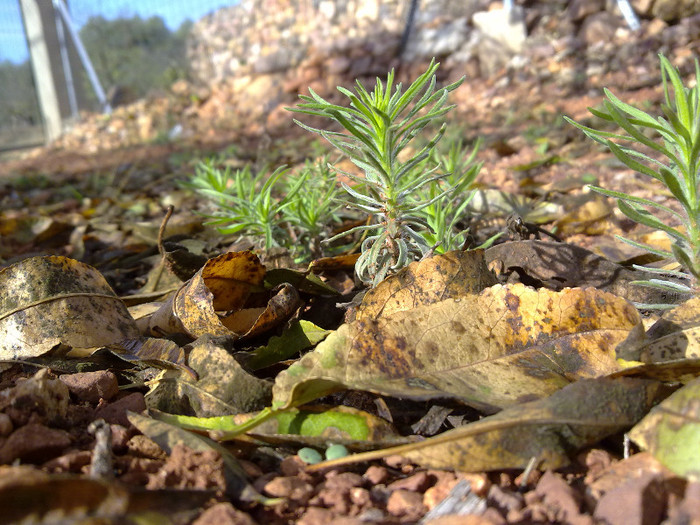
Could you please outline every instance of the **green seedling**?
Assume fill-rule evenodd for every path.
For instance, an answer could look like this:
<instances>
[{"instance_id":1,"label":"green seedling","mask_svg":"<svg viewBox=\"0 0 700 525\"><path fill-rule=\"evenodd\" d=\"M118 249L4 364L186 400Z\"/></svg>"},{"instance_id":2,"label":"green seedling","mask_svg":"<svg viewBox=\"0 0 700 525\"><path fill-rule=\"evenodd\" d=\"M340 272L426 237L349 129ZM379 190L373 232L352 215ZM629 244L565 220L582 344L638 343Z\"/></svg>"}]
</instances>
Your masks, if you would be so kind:
<instances>
[{"instance_id":1,"label":"green seedling","mask_svg":"<svg viewBox=\"0 0 700 525\"><path fill-rule=\"evenodd\" d=\"M303 179L303 191L298 192L283 211L286 220L293 230L295 245L302 254L302 258L307 255L314 259L323 256L321 241L334 223L339 222L338 212L340 205L337 200L338 186L335 175L330 169L327 155L315 162L307 161L303 170L288 179L287 192L292 191L296 186L299 179Z\"/></svg>"},{"instance_id":2,"label":"green seedling","mask_svg":"<svg viewBox=\"0 0 700 525\"><path fill-rule=\"evenodd\" d=\"M279 186L287 170L282 166L269 175L264 169L255 174L251 173L249 165L232 173L230 167L226 167L223 171L214 166L212 161L204 161L197 166L195 175L186 185L201 195L213 201L217 209L206 224L217 226L220 232L226 234L243 233L263 240L263 248L267 250L284 245L284 240L288 235L284 227L285 221L283 213L286 207L290 206L305 181L305 176L298 177L292 187L288 188L284 196L278 197L274 192Z\"/></svg>"},{"instance_id":3,"label":"green seedling","mask_svg":"<svg viewBox=\"0 0 700 525\"><path fill-rule=\"evenodd\" d=\"M602 131L587 127L567 118L568 122L579 128L590 138L608 147L617 158L628 167L662 183L679 204L680 211L653 201L616 191L590 186L594 191L617 199L618 207L626 216L639 223L664 232L669 236L672 242L671 250L667 251L620 237L623 241L664 258L675 258L684 271L673 272L644 268L661 274L691 281L689 286L663 279L652 279L640 283L676 291L697 291L700 278L700 200L698 196L700 177L700 67L696 59L694 87L685 87L679 73L664 56L660 55L661 70L665 103L661 106L664 116L656 118L641 110L622 101L606 89L603 110L588 109L595 116L618 125L626 134ZM658 160L640 151L640 146L644 146L657 153L663 160Z\"/></svg>"},{"instance_id":4,"label":"green seedling","mask_svg":"<svg viewBox=\"0 0 700 525\"><path fill-rule=\"evenodd\" d=\"M357 80L355 93L339 86L338 91L349 99L349 106L333 105L310 89L311 96L300 95L303 102L291 111L327 118L343 126L347 133L335 132L311 127L295 120L304 129L319 134L345 155L364 172L364 178L341 172L358 185L341 184L349 197L344 203L372 216L373 223L356 227L340 235L361 231L368 234L361 244L361 254L355 266L356 274L361 281L374 286L390 274L429 253L432 247L419 230L424 229L430 231L430 226L421 211L435 203L447 204L456 197L454 188L438 188L433 197L418 198L422 189L445 176L436 174L439 165L419 171L415 169L424 164L445 132L444 123L427 144L408 160L400 160L399 155L424 128L446 114L453 106L446 105L448 93L458 87L464 79L437 90L435 73L440 65L433 60L426 71L404 91L401 82L394 86L394 72L389 72L385 84L378 78L371 93Z\"/></svg>"},{"instance_id":5,"label":"green seedling","mask_svg":"<svg viewBox=\"0 0 700 525\"><path fill-rule=\"evenodd\" d=\"M470 153L465 149L461 139L451 140L446 153L442 153L436 148L430 154L428 162L441 167L438 171L440 178L423 187L418 193L417 200L432 202L419 212L428 225L428 229L420 232L436 254L449 251L462 249L469 230L456 227L467 215L467 208L476 192L471 189L483 163L474 163L481 141L477 140ZM446 190L452 193L451 199L435 199ZM486 248L501 234L498 234L479 247Z\"/></svg>"}]
</instances>

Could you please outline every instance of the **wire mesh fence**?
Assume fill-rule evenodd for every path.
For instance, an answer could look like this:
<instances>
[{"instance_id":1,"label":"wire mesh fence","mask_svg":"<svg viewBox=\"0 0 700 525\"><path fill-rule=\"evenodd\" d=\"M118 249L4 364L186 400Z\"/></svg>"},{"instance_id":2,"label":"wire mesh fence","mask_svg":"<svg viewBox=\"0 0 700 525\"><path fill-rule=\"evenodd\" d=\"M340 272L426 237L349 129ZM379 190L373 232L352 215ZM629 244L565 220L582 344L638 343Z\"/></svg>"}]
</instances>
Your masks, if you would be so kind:
<instances>
[{"instance_id":1,"label":"wire mesh fence","mask_svg":"<svg viewBox=\"0 0 700 525\"><path fill-rule=\"evenodd\" d=\"M125 103L187 76L185 41L192 22L219 8L236 4L239 0L4 0L0 5L0 120L0 150L39 144L44 140L43 116L37 92L46 82L54 82L62 114L65 119L76 118L78 110L99 110L100 106L94 83L90 81L64 18L59 17L59 10L52 9L57 2L66 1L68 17L84 48L98 80L111 103ZM66 43L64 56L55 57L60 66L51 63L54 78L47 78L32 64L28 42L26 4L38 6L43 24L49 53L57 52L50 44L54 34Z\"/></svg>"}]
</instances>

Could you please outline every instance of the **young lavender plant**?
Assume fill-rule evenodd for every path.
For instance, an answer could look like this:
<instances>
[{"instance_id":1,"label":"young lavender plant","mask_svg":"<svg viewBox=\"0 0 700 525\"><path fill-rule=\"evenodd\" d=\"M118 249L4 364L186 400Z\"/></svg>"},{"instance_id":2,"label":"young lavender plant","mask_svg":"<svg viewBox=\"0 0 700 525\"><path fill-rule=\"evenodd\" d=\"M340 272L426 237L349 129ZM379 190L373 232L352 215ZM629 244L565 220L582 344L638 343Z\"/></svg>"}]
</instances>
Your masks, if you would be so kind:
<instances>
[{"instance_id":1,"label":"young lavender plant","mask_svg":"<svg viewBox=\"0 0 700 525\"><path fill-rule=\"evenodd\" d=\"M351 199L344 203L372 216L374 223L356 227L328 240L330 241L352 232L365 231L369 234L362 243L360 256L354 268L360 281L374 286L392 273L427 254L432 248L418 230L431 228L419 211L430 205L455 197L452 187L439 191L434 197L418 200L414 198L422 188L441 177L435 174L437 166L416 174L413 170L428 158L445 131L444 123L427 145L406 161L399 160L399 155L423 129L454 107L446 105L448 93L458 87L464 79L437 90L435 73L440 65L433 60L426 71L415 80L404 93L401 82L394 87L394 72L389 72L385 85L378 77L373 91L369 93L358 80L355 93L341 87L337 89L349 99L349 107L332 104L310 89L311 96L299 96L304 102L289 110L328 118L340 124L348 133L343 133L314 128L295 120L304 129L319 134L344 154L365 173L363 178L341 171L349 179L358 183L357 188L341 183Z\"/></svg>"},{"instance_id":2,"label":"young lavender plant","mask_svg":"<svg viewBox=\"0 0 700 525\"><path fill-rule=\"evenodd\" d=\"M700 267L700 66L695 62L695 85L689 88L684 86L679 73L664 56L660 54L661 70L665 103L661 105L664 117L655 118L641 110L623 102L606 89L605 111L588 108L592 114L602 119L615 123L628 134L621 134L602 131L581 125L568 118L566 120L583 131L590 138L608 147L619 160L632 169L661 182L679 203L681 212L651 200L597 187L591 187L594 191L617 199L619 209L632 220L666 233L672 241L671 251L662 250L621 237L623 241L665 258L674 258L686 271L673 272L644 268L658 273L691 281L691 287L662 279L643 280L640 284L668 289L672 291L699 291ZM646 146L662 155L667 161L657 160L629 146L624 146L624 142ZM661 140L649 138L649 130ZM657 305L642 305L648 307Z\"/></svg>"},{"instance_id":3,"label":"young lavender plant","mask_svg":"<svg viewBox=\"0 0 700 525\"><path fill-rule=\"evenodd\" d=\"M242 233L261 240L262 247L266 250L283 245L286 237L284 210L293 203L305 181L306 175L301 176L295 180L293 185L289 186L283 197L277 197L274 191L288 171L282 166L270 174L264 169L253 175L249 165L232 173L229 167L222 171L210 160L199 164L196 168L195 176L188 182L183 184L215 203L216 213L208 215L207 225L215 225L222 234Z\"/></svg>"}]
</instances>

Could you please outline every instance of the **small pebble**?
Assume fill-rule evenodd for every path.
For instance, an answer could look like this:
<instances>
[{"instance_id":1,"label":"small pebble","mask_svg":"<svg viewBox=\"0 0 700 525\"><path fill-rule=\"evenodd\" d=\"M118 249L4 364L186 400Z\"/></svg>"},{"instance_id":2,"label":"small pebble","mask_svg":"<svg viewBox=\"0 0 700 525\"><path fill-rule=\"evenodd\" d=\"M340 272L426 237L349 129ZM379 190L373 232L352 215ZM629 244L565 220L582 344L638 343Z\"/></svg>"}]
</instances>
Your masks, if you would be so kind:
<instances>
[{"instance_id":1,"label":"small pebble","mask_svg":"<svg viewBox=\"0 0 700 525\"><path fill-rule=\"evenodd\" d=\"M332 460L337 459L348 456L349 452L345 446L341 444L335 444L328 447L326 451L325 456L327 460Z\"/></svg>"},{"instance_id":2,"label":"small pebble","mask_svg":"<svg viewBox=\"0 0 700 525\"><path fill-rule=\"evenodd\" d=\"M298 456L304 463L313 465L322 461L322 457L320 453L316 450L308 447L304 447L298 451Z\"/></svg>"},{"instance_id":3,"label":"small pebble","mask_svg":"<svg viewBox=\"0 0 700 525\"><path fill-rule=\"evenodd\" d=\"M366 471L362 476L373 485L383 484L388 478L389 474L386 468L380 466L372 465Z\"/></svg>"}]
</instances>

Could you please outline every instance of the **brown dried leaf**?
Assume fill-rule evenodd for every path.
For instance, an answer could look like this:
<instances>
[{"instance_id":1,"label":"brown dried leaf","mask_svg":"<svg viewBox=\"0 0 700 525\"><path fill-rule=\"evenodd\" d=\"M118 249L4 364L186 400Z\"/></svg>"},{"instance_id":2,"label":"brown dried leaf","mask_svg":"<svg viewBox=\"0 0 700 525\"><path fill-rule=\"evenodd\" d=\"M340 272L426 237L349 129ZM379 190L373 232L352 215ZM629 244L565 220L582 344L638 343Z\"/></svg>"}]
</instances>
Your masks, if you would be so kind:
<instances>
[{"instance_id":1,"label":"brown dried leaf","mask_svg":"<svg viewBox=\"0 0 700 525\"><path fill-rule=\"evenodd\" d=\"M616 348L618 357L630 361L640 361L644 363L661 363L682 360L700 359L700 297L695 297L666 313L644 333L643 329L638 328L630 333L627 339Z\"/></svg>"},{"instance_id":2,"label":"brown dried leaf","mask_svg":"<svg viewBox=\"0 0 700 525\"><path fill-rule=\"evenodd\" d=\"M0 271L0 359L13 359L40 356L60 344L79 349L95 348L138 336L136 324L124 305L97 270L76 260L58 256L49 256L26 259Z\"/></svg>"},{"instance_id":3,"label":"brown dried leaf","mask_svg":"<svg viewBox=\"0 0 700 525\"><path fill-rule=\"evenodd\" d=\"M199 513L215 492L210 490L147 490L141 487L131 487L126 484L74 475L50 475L27 466L1 466L0 471L0 505L3 509L1 523L166 523L189 522L193 516Z\"/></svg>"},{"instance_id":4,"label":"brown dried leaf","mask_svg":"<svg viewBox=\"0 0 700 525\"><path fill-rule=\"evenodd\" d=\"M244 370L236 360L219 342L216 338L206 335L184 348L188 355L187 366L198 375L194 378L190 372L181 370L166 370L151 382L151 390L146 396L147 407L175 414L194 414L200 417L211 417L260 410L270 402L271 383L256 377Z\"/></svg>"},{"instance_id":5,"label":"brown dried leaf","mask_svg":"<svg viewBox=\"0 0 700 525\"><path fill-rule=\"evenodd\" d=\"M526 240L503 243L489 248L484 254L489 267L499 266L499 273L512 274L508 282L518 282L513 279L535 286L542 286L557 290L567 287L585 287L589 286L618 295L632 301L647 303L672 303L681 300L679 294L673 294L658 289L631 284L632 281L659 278L650 272L634 270L624 267L581 247L571 244L537 240Z\"/></svg>"},{"instance_id":6,"label":"brown dried leaf","mask_svg":"<svg viewBox=\"0 0 700 525\"><path fill-rule=\"evenodd\" d=\"M403 398L424 399L452 397L486 412L547 396L575 380L605 375L618 370L613 349L640 320L637 310L622 298L593 289L567 289L557 293L546 289L536 290L517 284L505 286L495 285L479 294L418 307L375 320L362 320L343 325L316 348L278 376L274 388L274 407L285 407L302 404L333 391L345 388L360 389Z\"/></svg>"},{"instance_id":7,"label":"brown dried leaf","mask_svg":"<svg viewBox=\"0 0 700 525\"><path fill-rule=\"evenodd\" d=\"M394 313L437 302L450 298L456 298L478 293L497 282L494 275L486 267L483 250L454 251L428 258L424 260L411 263L394 276L381 282L378 286L366 293L356 314L355 320L372 319L389 316Z\"/></svg>"},{"instance_id":8,"label":"brown dried leaf","mask_svg":"<svg viewBox=\"0 0 700 525\"><path fill-rule=\"evenodd\" d=\"M229 336L233 333L222 323L216 311L234 311L243 308L249 296L255 291L259 291L262 285L266 269L259 261L256 255L251 252L231 252L209 260L201 270L197 272L193 278L182 286L151 318L149 325L151 332L156 335L182 333L194 338L207 334Z\"/></svg>"},{"instance_id":9,"label":"brown dried leaf","mask_svg":"<svg viewBox=\"0 0 700 525\"><path fill-rule=\"evenodd\" d=\"M300 303L300 298L295 288L288 283L278 286L275 295L269 300L265 308L245 309L241 310L221 319L222 324L235 333L243 336L249 337L263 333L277 326L289 318L296 310Z\"/></svg>"},{"instance_id":10,"label":"brown dried leaf","mask_svg":"<svg viewBox=\"0 0 700 525\"><path fill-rule=\"evenodd\" d=\"M536 469L555 469L569 464L569 454L630 427L642 418L663 393L660 382L651 380L598 378L575 382L546 398L512 407L501 412L417 443L352 456L336 461L321 463L315 468L323 468L399 454L426 468L451 469L468 472L526 467L532 458L536 458Z\"/></svg>"}]
</instances>

